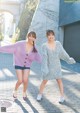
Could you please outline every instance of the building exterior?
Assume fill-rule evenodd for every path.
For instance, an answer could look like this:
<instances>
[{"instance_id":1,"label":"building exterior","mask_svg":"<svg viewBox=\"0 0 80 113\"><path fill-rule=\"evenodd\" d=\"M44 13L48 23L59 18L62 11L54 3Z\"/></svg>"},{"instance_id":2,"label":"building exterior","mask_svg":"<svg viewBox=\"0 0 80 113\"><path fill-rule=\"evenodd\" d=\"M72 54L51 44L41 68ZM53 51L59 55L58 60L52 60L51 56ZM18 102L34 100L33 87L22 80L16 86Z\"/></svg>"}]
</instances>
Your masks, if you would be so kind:
<instances>
[{"instance_id":1,"label":"building exterior","mask_svg":"<svg viewBox=\"0 0 80 113\"><path fill-rule=\"evenodd\" d=\"M80 51L79 53L80 45L80 2L70 2L68 3L63 1L65 0L60 0L60 5L59 20L59 26L61 30L60 31L62 35L61 36L63 37L61 37L63 41L63 45L66 50L70 55L71 56L75 58L77 60L75 61L80 61Z\"/></svg>"},{"instance_id":2,"label":"building exterior","mask_svg":"<svg viewBox=\"0 0 80 113\"><path fill-rule=\"evenodd\" d=\"M58 30L59 16L59 0L46 0L48 1L44 0L40 0L40 1L37 7L32 20L31 25L29 29L29 31L33 30L37 33L37 37L38 37L36 42L37 42L38 47L40 47L42 43L43 43L47 40L46 35L46 30L49 29L53 29L55 31L56 39L58 39Z\"/></svg>"},{"instance_id":3,"label":"building exterior","mask_svg":"<svg viewBox=\"0 0 80 113\"><path fill-rule=\"evenodd\" d=\"M4 17L5 13L9 14L7 16L9 17L11 15L13 16L12 22L11 22L12 24L9 26L10 27L11 31L10 31L10 35L13 35L13 33L15 33L15 30L17 26L20 19L20 17L24 6L24 0L2 0L0 1L0 15L2 15L2 16L0 16L1 19L0 20L3 18L3 21L5 21L5 19L3 17ZM5 27L6 25L5 25L5 22L1 22L2 26L4 26L4 29L1 30L3 32L5 31ZM4 24L4 25L3 25Z\"/></svg>"},{"instance_id":4,"label":"building exterior","mask_svg":"<svg viewBox=\"0 0 80 113\"><path fill-rule=\"evenodd\" d=\"M63 45L65 49L69 54L71 56L75 58L77 60L75 61L80 61L80 54L79 50L80 46L80 2L64 2L64 0L47 0L49 1L44 0L40 0L39 4L37 8L33 17L31 25L29 30L33 30L36 31L36 32L38 36L37 44L40 45L44 42L45 42L46 39L45 32L47 29L53 29L55 32L56 36L56 40L59 40Z\"/></svg>"},{"instance_id":5,"label":"building exterior","mask_svg":"<svg viewBox=\"0 0 80 113\"><path fill-rule=\"evenodd\" d=\"M32 20L31 24L29 28L29 31L33 30L34 31L37 33L37 37L38 37L36 42L39 48L40 48L41 44L45 42L46 40L46 30L51 29L53 29L55 32L56 40L59 40L63 45L65 49L69 54L71 56L75 58L77 60L75 61L80 61L80 57L79 59L80 54L79 50L80 46L80 2L73 2L66 2L63 0L39 0L39 4L38 4ZM2 0L2 3L0 0L0 13L5 12L5 11L8 12L13 15L13 23L12 27L14 28L15 26L15 29L19 21L22 10L24 6L24 0L7 0L7 3L6 0ZM1 20L2 22L1 18L2 19L0 15L0 22Z\"/></svg>"}]
</instances>

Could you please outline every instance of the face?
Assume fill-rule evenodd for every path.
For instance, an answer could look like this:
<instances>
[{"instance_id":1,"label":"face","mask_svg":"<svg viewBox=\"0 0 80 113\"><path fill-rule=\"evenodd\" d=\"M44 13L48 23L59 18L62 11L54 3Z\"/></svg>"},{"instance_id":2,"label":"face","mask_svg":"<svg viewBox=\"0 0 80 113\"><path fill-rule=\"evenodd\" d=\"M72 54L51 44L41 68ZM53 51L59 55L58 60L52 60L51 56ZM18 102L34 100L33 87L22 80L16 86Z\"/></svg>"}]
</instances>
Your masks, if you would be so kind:
<instances>
[{"instance_id":1,"label":"face","mask_svg":"<svg viewBox=\"0 0 80 113\"><path fill-rule=\"evenodd\" d=\"M47 36L49 42L50 41L54 41L55 40L55 36L52 34L51 34Z\"/></svg>"},{"instance_id":2,"label":"face","mask_svg":"<svg viewBox=\"0 0 80 113\"><path fill-rule=\"evenodd\" d=\"M28 37L28 39L31 43L32 42L34 41L35 43L36 38L31 35Z\"/></svg>"}]
</instances>

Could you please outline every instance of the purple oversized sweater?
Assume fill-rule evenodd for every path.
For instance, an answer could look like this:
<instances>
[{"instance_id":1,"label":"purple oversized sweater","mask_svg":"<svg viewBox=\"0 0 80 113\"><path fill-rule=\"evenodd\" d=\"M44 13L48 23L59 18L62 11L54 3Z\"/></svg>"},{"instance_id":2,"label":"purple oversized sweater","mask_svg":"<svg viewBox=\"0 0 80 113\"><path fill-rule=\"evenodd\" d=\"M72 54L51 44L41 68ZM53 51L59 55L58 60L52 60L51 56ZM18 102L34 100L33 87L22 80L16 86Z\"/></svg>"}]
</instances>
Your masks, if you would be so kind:
<instances>
[{"instance_id":1,"label":"purple oversized sweater","mask_svg":"<svg viewBox=\"0 0 80 113\"><path fill-rule=\"evenodd\" d=\"M0 52L6 53L10 53L14 55L14 65L25 67L30 67L33 61L37 61L37 62L41 63L41 57L39 53L37 52L33 52L31 51L30 53L26 53L26 40L22 40L24 41L19 41L16 43L11 45L0 47Z\"/></svg>"}]
</instances>

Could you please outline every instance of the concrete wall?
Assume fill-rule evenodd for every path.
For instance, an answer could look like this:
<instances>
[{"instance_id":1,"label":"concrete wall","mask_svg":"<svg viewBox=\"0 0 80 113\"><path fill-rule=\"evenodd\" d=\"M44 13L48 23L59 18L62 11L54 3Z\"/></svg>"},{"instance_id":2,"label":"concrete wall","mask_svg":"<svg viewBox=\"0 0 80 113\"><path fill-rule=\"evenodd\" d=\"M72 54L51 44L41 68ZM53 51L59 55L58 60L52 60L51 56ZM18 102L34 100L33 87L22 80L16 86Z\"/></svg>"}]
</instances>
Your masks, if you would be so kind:
<instances>
[{"instance_id":1,"label":"concrete wall","mask_svg":"<svg viewBox=\"0 0 80 113\"><path fill-rule=\"evenodd\" d=\"M62 26L75 22L80 20L80 2L70 2L68 3L63 1L65 0L60 0L60 14L59 21L59 25Z\"/></svg>"},{"instance_id":2,"label":"concrete wall","mask_svg":"<svg viewBox=\"0 0 80 113\"><path fill-rule=\"evenodd\" d=\"M64 40L64 26L69 24L72 23L76 22L80 20L80 3L78 2L71 2L67 3L69 2L64 2L64 0L60 0L59 13L59 27L60 25L59 30L59 39L62 44L63 44Z\"/></svg>"},{"instance_id":3,"label":"concrete wall","mask_svg":"<svg viewBox=\"0 0 80 113\"><path fill-rule=\"evenodd\" d=\"M31 27L30 25L29 31L34 30L37 34L37 38L38 36L37 42L36 42L38 45L39 46L44 42L46 41L45 34L47 29L51 29L55 31L56 39L60 38L58 37L59 35L59 30L58 26L59 22L59 0L53 0L55 1L51 0L46 0L48 1L44 0L40 0L39 4L35 12L34 16L32 20Z\"/></svg>"}]
</instances>

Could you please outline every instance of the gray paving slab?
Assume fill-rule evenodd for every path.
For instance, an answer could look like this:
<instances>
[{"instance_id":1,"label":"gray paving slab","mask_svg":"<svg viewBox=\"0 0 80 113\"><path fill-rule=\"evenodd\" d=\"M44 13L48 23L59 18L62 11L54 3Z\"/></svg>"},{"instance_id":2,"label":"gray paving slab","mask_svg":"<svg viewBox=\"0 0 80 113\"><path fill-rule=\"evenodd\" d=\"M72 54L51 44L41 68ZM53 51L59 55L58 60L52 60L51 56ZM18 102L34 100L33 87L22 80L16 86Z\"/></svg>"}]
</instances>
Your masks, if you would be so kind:
<instances>
[{"instance_id":1,"label":"gray paving slab","mask_svg":"<svg viewBox=\"0 0 80 113\"><path fill-rule=\"evenodd\" d=\"M58 103L59 95L59 90L57 85L56 80L52 80L48 82L46 86L43 94L43 98L41 102L37 102L36 99L37 93L38 95L39 87L41 82L41 78L40 65L36 63L33 63L31 70L30 76L29 79L29 83L27 93L28 98L25 102L22 98L22 84L20 87L18 93L18 99L14 101L12 96L14 87L17 80L16 73L15 75L15 70L12 64L13 64L12 55L8 54L4 54L0 53L0 100L4 100L3 101L1 101L0 105L4 105L0 107L10 106L6 108L6 112L7 113L80 113L80 63L77 63L73 65L69 65L64 62L62 62L63 81L64 87L65 97L66 101L62 104L60 104ZM6 100L6 104L5 106L4 101L5 100ZM0 110L3 109L5 109L5 108L0 108ZM1 110L0 113L2 113Z\"/></svg>"}]
</instances>

